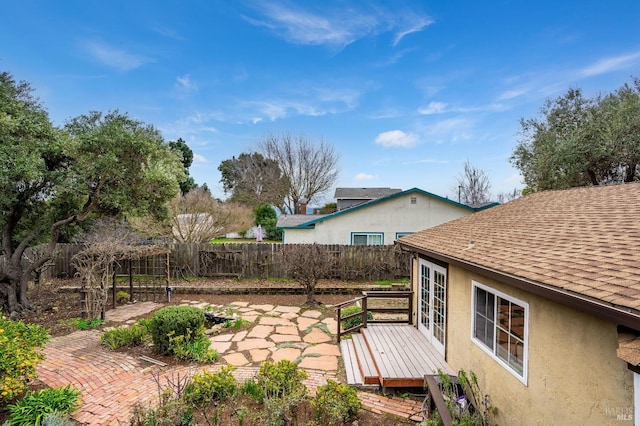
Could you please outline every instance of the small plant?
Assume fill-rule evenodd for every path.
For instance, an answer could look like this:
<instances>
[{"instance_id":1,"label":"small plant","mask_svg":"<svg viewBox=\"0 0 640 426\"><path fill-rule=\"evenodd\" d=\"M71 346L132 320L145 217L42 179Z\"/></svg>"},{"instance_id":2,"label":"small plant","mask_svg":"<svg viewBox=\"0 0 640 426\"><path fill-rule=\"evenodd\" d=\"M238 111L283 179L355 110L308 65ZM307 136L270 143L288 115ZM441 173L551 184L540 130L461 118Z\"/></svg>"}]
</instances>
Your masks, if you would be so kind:
<instances>
[{"instance_id":1,"label":"small plant","mask_svg":"<svg viewBox=\"0 0 640 426\"><path fill-rule=\"evenodd\" d=\"M118 291L116 294L116 302L119 304L123 304L129 301L130 300L130 296L128 292L124 291Z\"/></svg>"},{"instance_id":2,"label":"small plant","mask_svg":"<svg viewBox=\"0 0 640 426\"><path fill-rule=\"evenodd\" d=\"M8 402L25 391L29 381L36 377L36 365L45 357L38 349L44 348L44 344L50 339L46 329L38 325L26 324L21 321L13 321L0 313L0 403Z\"/></svg>"},{"instance_id":3,"label":"small plant","mask_svg":"<svg viewBox=\"0 0 640 426\"><path fill-rule=\"evenodd\" d=\"M223 323L225 329L226 328L240 329L251 324L249 321L245 320L240 317L237 318L233 320L228 320Z\"/></svg>"},{"instance_id":4,"label":"small plant","mask_svg":"<svg viewBox=\"0 0 640 426\"><path fill-rule=\"evenodd\" d=\"M172 353L172 344L170 340L183 336L183 341L188 342L204 335L203 331L204 329L205 317L203 311L194 307L186 306L169 306L158 311L152 316L148 326L151 333L153 342L155 349L158 353L167 355Z\"/></svg>"},{"instance_id":5,"label":"small plant","mask_svg":"<svg viewBox=\"0 0 640 426\"><path fill-rule=\"evenodd\" d=\"M338 383L329 379L326 384L318 387L316 394L311 403L315 410L318 423L322 425L342 425L349 420L357 415L358 411L362 405L357 395L357 391L348 385Z\"/></svg>"},{"instance_id":6,"label":"small plant","mask_svg":"<svg viewBox=\"0 0 640 426\"><path fill-rule=\"evenodd\" d=\"M152 374L157 386L158 403L147 408L140 403L135 404L132 409L129 421L129 425L134 426L176 426L174 425L188 426L195 425L193 418L193 409L185 400L184 396L186 387L190 384L188 377L172 375L165 378L166 384L162 384L159 376L153 373Z\"/></svg>"},{"instance_id":7,"label":"small plant","mask_svg":"<svg viewBox=\"0 0 640 426\"><path fill-rule=\"evenodd\" d=\"M231 366L223 366L218 373L212 373L205 371L199 374L192 376L191 381L185 388L185 398L190 403L199 406L206 406L215 401L223 401L234 394L237 388L237 383L235 378L232 373L235 368Z\"/></svg>"},{"instance_id":8,"label":"small plant","mask_svg":"<svg viewBox=\"0 0 640 426\"><path fill-rule=\"evenodd\" d=\"M14 426L27 426L40 425L46 416L53 413L65 415L73 413L79 404L79 399L80 391L73 389L69 386L61 388L50 388L32 392L27 392L24 397L15 404L8 406L10 414L8 421L9 425Z\"/></svg>"},{"instance_id":9,"label":"small plant","mask_svg":"<svg viewBox=\"0 0 640 426\"><path fill-rule=\"evenodd\" d=\"M73 327L79 330L87 330L91 329L96 328L106 323L106 321L101 319L85 319L78 318L69 320L68 324Z\"/></svg>"},{"instance_id":10,"label":"small plant","mask_svg":"<svg viewBox=\"0 0 640 426\"><path fill-rule=\"evenodd\" d=\"M263 403L264 395L262 389L255 379L252 378L247 380L241 384L239 390L241 394L250 396L259 403Z\"/></svg>"},{"instance_id":11,"label":"small plant","mask_svg":"<svg viewBox=\"0 0 640 426\"><path fill-rule=\"evenodd\" d=\"M356 316L342 321L341 326L342 330L346 330L359 325L363 323L361 316ZM362 308L356 305L352 305L345 308L341 310L341 318L362 312ZM367 312L367 320L373 320L373 316L371 312Z\"/></svg>"},{"instance_id":12,"label":"small plant","mask_svg":"<svg viewBox=\"0 0 640 426\"><path fill-rule=\"evenodd\" d=\"M64 415L59 413L51 413L44 417L41 424L43 426L75 426L76 422L71 419L68 415Z\"/></svg>"},{"instance_id":13,"label":"small plant","mask_svg":"<svg viewBox=\"0 0 640 426\"><path fill-rule=\"evenodd\" d=\"M102 333L101 342L113 350L123 347L132 347L139 346L144 343L148 335L148 331L147 328L139 324L135 324L131 326L120 326Z\"/></svg>"},{"instance_id":14,"label":"small plant","mask_svg":"<svg viewBox=\"0 0 640 426\"><path fill-rule=\"evenodd\" d=\"M258 385L261 389L263 394L264 411L267 424L276 426L288 424L293 424L293 419L296 415L295 409L306 396L306 387L302 381L307 378L306 372L298 368L296 363L287 360L283 360L276 363L268 361L261 364L259 372L256 379Z\"/></svg>"},{"instance_id":15,"label":"small plant","mask_svg":"<svg viewBox=\"0 0 640 426\"><path fill-rule=\"evenodd\" d=\"M218 351L209 348L211 343L203 333L195 338L193 338L190 330L187 330L187 334L169 338L169 347L170 353L174 354L177 359L205 363L215 362L219 357Z\"/></svg>"}]
</instances>

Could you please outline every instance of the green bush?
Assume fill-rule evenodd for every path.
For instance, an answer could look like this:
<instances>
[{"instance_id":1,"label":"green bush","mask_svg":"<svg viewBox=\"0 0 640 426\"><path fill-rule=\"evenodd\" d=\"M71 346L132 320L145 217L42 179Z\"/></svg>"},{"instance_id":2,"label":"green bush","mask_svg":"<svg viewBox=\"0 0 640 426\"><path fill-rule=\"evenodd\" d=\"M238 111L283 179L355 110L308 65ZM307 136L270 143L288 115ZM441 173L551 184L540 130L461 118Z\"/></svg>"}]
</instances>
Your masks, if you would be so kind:
<instances>
[{"instance_id":1,"label":"green bush","mask_svg":"<svg viewBox=\"0 0 640 426\"><path fill-rule=\"evenodd\" d=\"M346 320L342 320L341 327L342 330L346 330L359 325L362 324L362 320L361 316L355 316L357 317L350 318ZM363 312L360 306L353 305L348 307L341 310L341 317L343 318L350 315ZM373 316L371 312L367 312L367 320L373 320Z\"/></svg>"},{"instance_id":2,"label":"green bush","mask_svg":"<svg viewBox=\"0 0 640 426\"><path fill-rule=\"evenodd\" d=\"M77 318L69 320L68 324L80 330L86 330L99 327L107 322L101 319L93 318L95 319L88 319Z\"/></svg>"},{"instance_id":3,"label":"green bush","mask_svg":"<svg viewBox=\"0 0 640 426\"><path fill-rule=\"evenodd\" d=\"M171 339L180 336L184 336L187 341L195 340L203 334L205 319L203 311L194 307L186 306L169 306L158 311L152 316L148 326L151 333L154 346L156 351L161 354L171 354Z\"/></svg>"},{"instance_id":4,"label":"green bush","mask_svg":"<svg viewBox=\"0 0 640 426\"><path fill-rule=\"evenodd\" d=\"M235 368L231 366L223 366L218 373L212 373L205 371L199 374L192 375L191 382L185 387L185 397L188 402L197 406L206 406L215 401L223 401L234 394L237 388L237 383L235 378L232 373Z\"/></svg>"},{"instance_id":5,"label":"green bush","mask_svg":"<svg viewBox=\"0 0 640 426\"><path fill-rule=\"evenodd\" d=\"M58 414L65 415L70 414L75 411L79 403L79 399L80 391L67 386L62 388L49 388L33 392L27 392L24 397L15 404L8 406L10 414L8 421L9 426L38 426L42 424L44 418L51 414Z\"/></svg>"},{"instance_id":6,"label":"green bush","mask_svg":"<svg viewBox=\"0 0 640 426\"><path fill-rule=\"evenodd\" d=\"M186 335L170 337L170 352L174 354L176 358L183 360L200 362L205 363L214 362L220 357L216 350L209 349L211 343L205 334L201 334L195 338L192 338L192 334L190 330L188 330Z\"/></svg>"},{"instance_id":7,"label":"green bush","mask_svg":"<svg viewBox=\"0 0 640 426\"><path fill-rule=\"evenodd\" d=\"M262 389L255 379L251 378L242 383L239 390L242 395L247 395L252 397L256 402L262 403L264 399L264 395L263 394Z\"/></svg>"},{"instance_id":8,"label":"green bush","mask_svg":"<svg viewBox=\"0 0 640 426\"><path fill-rule=\"evenodd\" d=\"M320 425L342 425L357 414L362 405L357 395L357 390L346 384L341 384L328 379L327 384L318 387L316 394L311 403L315 410L317 420Z\"/></svg>"},{"instance_id":9,"label":"green bush","mask_svg":"<svg viewBox=\"0 0 640 426\"><path fill-rule=\"evenodd\" d=\"M128 292L124 291L121 290L116 293L116 302L119 304L123 304L129 301L130 300L130 296Z\"/></svg>"},{"instance_id":10,"label":"green bush","mask_svg":"<svg viewBox=\"0 0 640 426\"><path fill-rule=\"evenodd\" d=\"M120 326L102 333L101 342L112 349L115 350L121 347L133 347L141 345L145 340L148 335L148 331L147 328L139 324L135 324L131 326Z\"/></svg>"},{"instance_id":11,"label":"green bush","mask_svg":"<svg viewBox=\"0 0 640 426\"><path fill-rule=\"evenodd\" d=\"M26 324L21 321L14 321L0 314L0 402L8 402L25 391L30 380L36 378L36 365L45 357L38 349L44 348L49 336L45 328L38 325Z\"/></svg>"},{"instance_id":12,"label":"green bush","mask_svg":"<svg viewBox=\"0 0 640 426\"><path fill-rule=\"evenodd\" d=\"M288 360L282 360L277 363L269 361L262 363L257 378L257 382L263 391L265 398L279 398L288 395L305 395L306 388L302 381L308 377L304 370L298 368L297 364Z\"/></svg>"}]
</instances>

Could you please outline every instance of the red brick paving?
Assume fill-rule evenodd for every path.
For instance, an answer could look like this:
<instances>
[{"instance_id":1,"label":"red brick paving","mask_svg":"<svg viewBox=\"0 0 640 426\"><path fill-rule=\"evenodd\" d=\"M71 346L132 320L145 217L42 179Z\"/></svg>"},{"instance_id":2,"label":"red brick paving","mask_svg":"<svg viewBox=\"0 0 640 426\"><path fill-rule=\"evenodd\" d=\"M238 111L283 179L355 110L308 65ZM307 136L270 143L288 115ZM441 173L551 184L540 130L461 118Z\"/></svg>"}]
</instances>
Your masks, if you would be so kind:
<instances>
[{"instance_id":1,"label":"red brick paving","mask_svg":"<svg viewBox=\"0 0 640 426\"><path fill-rule=\"evenodd\" d=\"M40 379L49 386L56 387L69 384L82 391L82 404L75 416L76 420L86 425L127 425L131 412L134 403L153 404L158 393L158 382L165 387L168 380L175 380L179 377L185 377L205 369L212 371L219 369L220 365L204 366L200 365L160 367L118 352L111 351L100 344L100 332L95 330L90 331L78 331L65 336L53 338L44 350L46 358L38 367L37 371ZM382 396L372 393L360 391L358 395L366 408L376 413L384 412L419 421L420 403L414 400ZM315 393L316 387L326 383L327 379L338 380L335 374L316 370L307 370L309 377L305 382L311 394ZM258 367L239 367L234 373L238 380L245 380L256 375Z\"/></svg>"}]
</instances>

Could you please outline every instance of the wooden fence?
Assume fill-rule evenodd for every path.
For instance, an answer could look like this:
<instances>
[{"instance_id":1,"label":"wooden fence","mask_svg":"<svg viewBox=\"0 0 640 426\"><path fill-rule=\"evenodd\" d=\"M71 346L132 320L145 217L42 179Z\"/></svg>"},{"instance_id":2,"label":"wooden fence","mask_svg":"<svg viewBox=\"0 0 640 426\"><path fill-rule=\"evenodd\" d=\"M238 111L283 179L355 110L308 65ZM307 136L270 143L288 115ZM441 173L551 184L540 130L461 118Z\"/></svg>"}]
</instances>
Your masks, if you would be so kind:
<instances>
[{"instance_id":1,"label":"wooden fence","mask_svg":"<svg viewBox=\"0 0 640 426\"><path fill-rule=\"evenodd\" d=\"M162 246L171 249L170 264L172 278L201 277L275 278L289 278L279 255L283 244L257 243L225 243L223 244L167 244ZM409 276L410 269L409 254L401 251L395 246L363 246L325 245L324 247L336 258L335 266L328 278L344 280L370 280L391 279ZM73 266L73 258L84 246L77 244L59 244L53 264L41 274L41 278L57 278L74 277L76 272ZM154 271L166 267L164 257L153 256L132 261L132 266L135 274L146 275L155 275ZM116 273L123 274L128 272L124 263ZM33 256L37 249L27 251L26 256Z\"/></svg>"}]
</instances>

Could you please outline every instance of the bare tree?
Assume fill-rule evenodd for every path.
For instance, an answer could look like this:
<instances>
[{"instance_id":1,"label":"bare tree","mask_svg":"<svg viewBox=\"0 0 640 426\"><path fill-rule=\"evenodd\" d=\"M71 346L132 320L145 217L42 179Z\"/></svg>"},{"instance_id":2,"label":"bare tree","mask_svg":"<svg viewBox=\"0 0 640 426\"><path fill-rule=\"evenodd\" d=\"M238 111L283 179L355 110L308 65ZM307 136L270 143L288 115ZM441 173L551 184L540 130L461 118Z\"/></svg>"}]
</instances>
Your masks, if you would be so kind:
<instances>
[{"instance_id":1,"label":"bare tree","mask_svg":"<svg viewBox=\"0 0 640 426\"><path fill-rule=\"evenodd\" d=\"M498 193L496 197L497 202L501 203L502 204L513 200L518 198L522 196L522 191L516 188L513 189L513 190L505 193L505 192Z\"/></svg>"},{"instance_id":2,"label":"bare tree","mask_svg":"<svg viewBox=\"0 0 640 426\"><path fill-rule=\"evenodd\" d=\"M300 213L301 200L309 202L330 190L338 177L338 163L339 157L333 146L321 139L320 144L315 144L306 136L302 134L295 136L289 133L283 133L279 135L267 134L259 143L259 148L264 156L277 162L285 178L289 184L289 190L285 197L285 210L292 213Z\"/></svg>"},{"instance_id":3,"label":"bare tree","mask_svg":"<svg viewBox=\"0 0 640 426\"><path fill-rule=\"evenodd\" d=\"M283 245L280 255L286 271L306 289L307 299L305 304L313 306L320 304L315 298L315 289L320 279L327 277L334 268L335 259L325 247L315 244L295 245Z\"/></svg>"},{"instance_id":4,"label":"bare tree","mask_svg":"<svg viewBox=\"0 0 640 426\"><path fill-rule=\"evenodd\" d=\"M488 175L482 170L474 166L467 160L464 165L464 172L456 179L457 187L453 189L458 191L459 201L460 202L467 205L478 206L486 203L490 201L490 190L491 186Z\"/></svg>"},{"instance_id":5,"label":"bare tree","mask_svg":"<svg viewBox=\"0 0 640 426\"><path fill-rule=\"evenodd\" d=\"M249 207L233 202L221 202L213 198L210 193L200 188L196 188L185 195L176 197L171 203L171 207L174 214L171 232L173 238L179 242L192 242L197 243L206 242L230 232L244 232L253 225L253 213Z\"/></svg>"}]
</instances>

